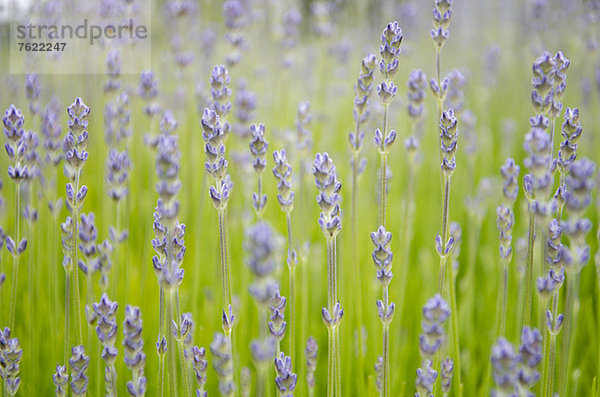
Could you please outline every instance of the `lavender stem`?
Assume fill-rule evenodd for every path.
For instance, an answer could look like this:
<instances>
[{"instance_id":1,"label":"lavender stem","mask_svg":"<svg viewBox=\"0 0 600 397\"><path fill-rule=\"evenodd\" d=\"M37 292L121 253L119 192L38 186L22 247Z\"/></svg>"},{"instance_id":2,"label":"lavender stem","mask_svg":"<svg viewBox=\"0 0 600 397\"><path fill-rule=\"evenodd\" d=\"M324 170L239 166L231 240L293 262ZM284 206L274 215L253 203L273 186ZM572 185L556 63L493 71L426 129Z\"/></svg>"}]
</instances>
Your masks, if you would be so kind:
<instances>
[{"instance_id":1,"label":"lavender stem","mask_svg":"<svg viewBox=\"0 0 600 397\"><path fill-rule=\"evenodd\" d=\"M535 241L535 213L530 203L529 214L528 244L527 253L527 263L525 283L525 298L523 315L522 326L529 326L531 321L531 310L533 294L533 249Z\"/></svg>"}]
</instances>

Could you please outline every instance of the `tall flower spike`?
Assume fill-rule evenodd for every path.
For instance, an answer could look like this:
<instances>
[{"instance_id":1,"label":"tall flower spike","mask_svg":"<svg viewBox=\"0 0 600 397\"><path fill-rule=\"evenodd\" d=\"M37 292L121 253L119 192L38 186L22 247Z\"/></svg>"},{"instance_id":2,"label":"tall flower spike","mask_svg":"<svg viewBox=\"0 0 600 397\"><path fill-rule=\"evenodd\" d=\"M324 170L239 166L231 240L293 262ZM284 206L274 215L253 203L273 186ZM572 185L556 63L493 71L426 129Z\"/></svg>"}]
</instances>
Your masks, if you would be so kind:
<instances>
[{"instance_id":1,"label":"tall flower spike","mask_svg":"<svg viewBox=\"0 0 600 397\"><path fill-rule=\"evenodd\" d=\"M361 66L361 70L355 86L354 113L353 112L355 121L361 124L365 122L368 115L367 106L369 97L372 91L373 83L374 71L377 61L375 54L368 54L362 59ZM363 139L359 136L350 135L351 146L356 150L359 150Z\"/></svg>"},{"instance_id":2,"label":"tall flower spike","mask_svg":"<svg viewBox=\"0 0 600 397\"><path fill-rule=\"evenodd\" d=\"M132 380L127 382L127 389L132 396L143 396L146 390L146 379L144 375L144 369L146 357L143 351L144 342L142 336L142 320L140 310L138 307L127 305L125 309L125 318L123 324L123 331L124 337L123 341L124 353L124 360L127 367L132 373Z\"/></svg>"},{"instance_id":3,"label":"tall flower spike","mask_svg":"<svg viewBox=\"0 0 600 397\"><path fill-rule=\"evenodd\" d=\"M276 238L271 227L266 222L261 222L247 230L244 245L245 250L249 253L246 263L254 275L255 279L249 288L250 293L256 300L258 305L266 307L274 295L277 289L277 284L273 278L273 274L276 268L276 261L275 256L277 248Z\"/></svg>"},{"instance_id":4,"label":"tall flower spike","mask_svg":"<svg viewBox=\"0 0 600 397\"><path fill-rule=\"evenodd\" d=\"M519 348L520 368L518 372L518 380L521 386L525 390L530 390L538 381L540 377L538 367L543 357L542 340L542 336L538 329L526 327L523 327L521 338L521 344Z\"/></svg>"},{"instance_id":5,"label":"tall flower spike","mask_svg":"<svg viewBox=\"0 0 600 397\"><path fill-rule=\"evenodd\" d=\"M111 301L106 294L103 294L99 302L93 304L93 309L98 321L95 329L99 340L103 347L101 356L105 363L105 386L106 394L110 396L116 394L116 379L117 375L114 363L118 352L114 345L117 337L117 325L115 315L119 304Z\"/></svg>"},{"instance_id":6,"label":"tall flower spike","mask_svg":"<svg viewBox=\"0 0 600 397\"><path fill-rule=\"evenodd\" d=\"M274 361L276 371L276 375L275 382L278 390L281 396L293 396L294 391L296 386L297 379L297 375L292 371L292 365L290 357L281 352L278 357L275 358Z\"/></svg>"},{"instance_id":7,"label":"tall flower spike","mask_svg":"<svg viewBox=\"0 0 600 397\"><path fill-rule=\"evenodd\" d=\"M20 384L20 364L23 352L18 338L10 338L10 329L5 327L0 336L0 374L3 380L7 394L13 396L17 394Z\"/></svg>"},{"instance_id":8,"label":"tall flower spike","mask_svg":"<svg viewBox=\"0 0 600 397\"><path fill-rule=\"evenodd\" d=\"M226 118L231 109L230 97L232 92L229 86L231 79L227 68L223 65L215 65L210 78L211 93L213 100L212 109L217 113L220 118ZM228 131L228 124L225 130L226 134Z\"/></svg>"},{"instance_id":9,"label":"tall flower spike","mask_svg":"<svg viewBox=\"0 0 600 397\"><path fill-rule=\"evenodd\" d=\"M415 384L417 391L414 397L428 397L432 395L434 385L435 385L438 374L439 373L432 368L432 363L430 360L426 359L422 361L421 368L418 368L416 372L417 376Z\"/></svg>"},{"instance_id":10,"label":"tall flower spike","mask_svg":"<svg viewBox=\"0 0 600 397\"><path fill-rule=\"evenodd\" d=\"M252 165L258 177L258 186L257 184L258 191L253 193L253 206L259 218L264 210L267 199L267 195L262 193L262 173L266 167L267 161L265 157L268 149L268 142L265 138L265 125L261 123L259 124L255 124L250 127L250 143L249 145L252 156L253 156Z\"/></svg>"},{"instance_id":11,"label":"tall flower spike","mask_svg":"<svg viewBox=\"0 0 600 397\"><path fill-rule=\"evenodd\" d=\"M53 375L53 380L56 387L55 392L56 397L63 397L67 395L68 390L68 386L67 384L69 377L66 366L56 365L56 371Z\"/></svg>"},{"instance_id":12,"label":"tall flower spike","mask_svg":"<svg viewBox=\"0 0 600 397\"><path fill-rule=\"evenodd\" d=\"M518 195L518 181L520 170L520 168L515 162L512 158L508 158L505 163L500 169L503 180L503 192L505 201L511 205L514 203Z\"/></svg>"},{"instance_id":13,"label":"tall flower spike","mask_svg":"<svg viewBox=\"0 0 600 397\"><path fill-rule=\"evenodd\" d=\"M78 346L73 346L71 351L72 353L69 363L71 368L71 380L70 384L72 393L77 396L83 396L87 393L88 383L87 369L88 369L90 358L85 353L84 346L80 345Z\"/></svg>"},{"instance_id":14,"label":"tall flower spike","mask_svg":"<svg viewBox=\"0 0 600 397\"><path fill-rule=\"evenodd\" d=\"M236 388L233 378L233 360L231 354L230 342L226 336L220 333L215 333L214 339L210 346L211 353L213 354L213 366L218 375L219 383L218 389L222 396L226 396L229 397L235 395Z\"/></svg>"},{"instance_id":15,"label":"tall flower spike","mask_svg":"<svg viewBox=\"0 0 600 397\"><path fill-rule=\"evenodd\" d=\"M415 123L419 122L423 115L424 107L425 91L427 87L427 77L423 71L419 69L415 69L410 73L407 85L408 114Z\"/></svg>"},{"instance_id":16,"label":"tall flower spike","mask_svg":"<svg viewBox=\"0 0 600 397\"><path fill-rule=\"evenodd\" d=\"M208 397L208 392L204 390L205 385L207 380L207 375L208 361L206 358L206 353L204 348L199 348L195 345L192 349L192 369L195 375L197 386L196 396L201 397Z\"/></svg>"},{"instance_id":17,"label":"tall flower spike","mask_svg":"<svg viewBox=\"0 0 600 397\"><path fill-rule=\"evenodd\" d=\"M435 0L435 6L433 9L433 28L430 30L430 34L436 46L439 48L443 47L449 36L449 32L448 28L450 24L452 13L452 8L453 0Z\"/></svg>"},{"instance_id":18,"label":"tall flower spike","mask_svg":"<svg viewBox=\"0 0 600 397\"><path fill-rule=\"evenodd\" d=\"M292 166L288 161L285 149L273 152L274 167L272 171L277 181L277 185L278 193L277 197L282 210L288 213L293 210L294 200L294 192L292 189Z\"/></svg>"},{"instance_id":19,"label":"tall flower spike","mask_svg":"<svg viewBox=\"0 0 600 397\"><path fill-rule=\"evenodd\" d=\"M399 56L401 52L400 46L403 39L403 33L397 21L389 22L381 35L381 44L379 48L381 59L379 66L381 72L388 81L393 80L397 73L399 60Z\"/></svg>"},{"instance_id":20,"label":"tall flower spike","mask_svg":"<svg viewBox=\"0 0 600 397\"><path fill-rule=\"evenodd\" d=\"M491 358L493 370L493 375L497 388L492 392L494 396L508 396L517 395L518 368L519 360L519 356L515 351L513 346L505 339L501 337L492 348L492 353Z\"/></svg>"},{"instance_id":21,"label":"tall flower spike","mask_svg":"<svg viewBox=\"0 0 600 397\"><path fill-rule=\"evenodd\" d=\"M315 182L318 192L316 199L321 209L319 221L322 231L326 238L335 237L341 229L340 207L339 204L341 200L339 193L342 184L338 181L335 165L327 152L323 153L317 153L313 162L313 174L315 177Z\"/></svg>"},{"instance_id":22,"label":"tall flower spike","mask_svg":"<svg viewBox=\"0 0 600 397\"><path fill-rule=\"evenodd\" d=\"M456 166L455 154L457 148L458 134L457 121L453 109L448 109L442 113L439 126L440 128L440 149L442 156L442 165L441 163L442 173L449 178L454 173Z\"/></svg>"},{"instance_id":23,"label":"tall flower spike","mask_svg":"<svg viewBox=\"0 0 600 397\"><path fill-rule=\"evenodd\" d=\"M423 309L423 315L422 328L423 332L420 336L420 347L421 355L425 358L432 359L438 352L445 341L445 333L444 324L451 314L449 306L443 298L437 293L433 298L429 299Z\"/></svg>"},{"instance_id":24,"label":"tall flower spike","mask_svg":"<svg viewBox=\"0 0 600 397\"><path fill-rule=\"evenodd\" d=\"M313 337L309 337L306 343L305 355L306 359L306 381L309 388L314 394L314 390L316 378L315 376L317 361L318 346L316 341Z\"/></svg>"}]
</instances>

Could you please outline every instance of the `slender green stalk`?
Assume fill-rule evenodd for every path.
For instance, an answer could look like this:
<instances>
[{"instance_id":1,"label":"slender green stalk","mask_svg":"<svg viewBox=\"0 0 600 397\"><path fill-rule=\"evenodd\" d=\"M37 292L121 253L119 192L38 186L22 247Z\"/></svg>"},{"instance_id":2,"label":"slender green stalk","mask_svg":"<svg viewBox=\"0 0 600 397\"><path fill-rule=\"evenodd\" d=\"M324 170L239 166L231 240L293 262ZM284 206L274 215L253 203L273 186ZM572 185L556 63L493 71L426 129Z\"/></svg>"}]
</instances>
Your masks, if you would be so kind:
<instances>
[{"instance_id":1,"label":"slender green stalk","mask_svg":"<svg viewBox=\"0 0 600 397\"><path fill-rule=\"evenodd\" d=\"M573 341L578 318L578 306L579 284L580 272L573 274L568 274L567 281L567 298L565 306L565 319L567 320L564 325L563 338L561 353L561 363L559 385L559 391L560 395L566 396L568 388L568 378L570 374L570 368L572 364Z\"/></svg>"},{"instance_id":2,"label":"slender green stalk","mask_svg":"<svg viewBox=\"0 0 600 397\"><path fill-rule=\"evenodd\" d=\"M177 373L176 362L177 360L175 348L173 340L173 334L174 330L172 321L174 314L174 292L170 290L167 293L167 300L166 305L168 322L167 343L167 358L169 367L170 393L171 396L178 396L177 387Z\"/></svg>"},{"instance_id":3,"label":"slender green stalk","mask_svg":"<svg viewBox=\"0 0 600 397\"><path fill-rule=\"evenodd\" d=\"M381 182L380 215L380 225L385 227L386 223L386 211L387 169L387 153L380 151L381 163ZM383 142L387 137L388 111L389 105L384 103L383 135Z\"/></svg>"},{"instance_id":4,"label":"slender green stalk","mask_svg":"<svg viewBox=\"0 0 600 397\"><path fill-rule=\"evenodd\" d=\"M522 322L522 326L529 326L531 321L531 312L533 293L533 252L535 240L535 214L530 203L529 214L528 243L525 285L525 300L523 304L524 308Z\"/></svg>"},{"instance_id":5,"label":"slender green stalk","mask_svg":"<svg viewBox=\"0 0 600 397\"><path fill-rule=\"evenodd\" d=\"M390 397L390 357L389 326L389 322L383 322L383 334L382 336L383 344L382 348L383 352L383 384L382 391L383 397ZM383 304L386 311L389 306L389 301L388 286L386 285L383 290Z\"/></svg>"},{"instance_id":6,"label":"slender green stalk","mask_svg":"<svg viewBox=\"0 0 600 397\"><path fill-rule=\"evenodd\" d=\"M361 273L359 263L359 246L357 222L358 214L358 195L359 151L357 147L353 146L352 189L351 218L351 227L352 243L354 251L353 265L354 277L354 290L356 313L356 326L358 338L358 390L362 396L365 392L364 378L363 376L364 370L364 360L362 348L362 341L363 337L362 333L363 323L362 294L358 291L362 291L361 284ZM360 120L357 118L355 131L357 144L360 131Z\"/></svg>"},{"instance_id":7,"label":"slender green stalk","mask_svg":"<svg viewBox=\"0 0 600 397\"><path fill-rule=\"evenodd\" d=\"M413 227L412 211L414 188L414 163L412 160L409 164L407 187L404 212L404 225L402 229L403 242L401 246L403 247L403 256L404 256L400 271L400 294L399 311L400 317L402 317L406 293L406 285L409 266L410 254L410 244L412 239Z\"/></svg>"},{"instance_id":8,"label":"slender green stalk","mask_svg":"<svg viewBox=\"0 0 600 397\"><path fill-rule=\"evenodd\" d=\"M190 389L188 377L188 371L186 367L186 362L184 356L184 350L183 341L179 334L178 339L178 347L180 355L179 360L180 358L180 369L183 375L186 394L184 395L189 396L190 394ZM175 315L177 320L181 325L181 319L180 304L179 293L178 289L175 289L174 293L175 307Z\"/></svg>"},{"instance_id":9,"label":"slender green stalk","mask_svg":"<svg viewBox=\"0 0 600 397\"><path fill-rule=\"evenodd\" d=\"M231 297L229 281L230 280L228 263L227 254L227 249L225 217L225 208L218 211L219 232L220 240L220 257L221 261L222 293L222 304L223 310L228 310L231 301Z\"/></svg>"},{"instance_id":10,"label":"slender green stalk","mask_svg":"<svg viewBox=\"0 0 600 397\"><path fill-rule=\"evenodd\" d=\"M165 293L161 285L159 288L159 328L158 343L161 343L165 333L165 321L164 317L165 309ZM159 384L158 388L160 392L161 397L164 396L164 378L165 374L164 369L164 354L159 351L158 353L159 357L159 369L158 380Z\"/></svg>"},{"instance_id":11,"label":"slender green stalk","mask_svg":"<svg viewBox=\"0 0 600 397\"><path fill-rule=\"evenodd\" d=\"M449 215L449 209L450 187L450 177L445 175L444 180L443 198L442 217L442 245L441 249L444 250L448 238L449 222L448 223ZM443 292L444 282L447 265L447 256L444 252L440 256L440 266L439 271L437 293L442 294Z\"/></svg>"},{"instance_id":12,"label":"slender green stalk","mask_svg":"<svg viewBox=\"0 0 600 397\"><path fill-rule=\"evenodd\" d=\"M64 358L63 362L68 362L70 347L70 287L71 281L70 274L70 270L65 273L65 335L64 354Z\"/></svg>"},{"instance_id":13,"label":"slender green stalk","mask_svg":"<svg viewBox=\"0 0 600 397\"><path fill-rule=\"evenodd\" d=\"M463 386L461 376L461 363L459 338L458 314L456 296L456 290L455 286L456 282L456 275L454 272L453 266L450 266L450 279L449 281L451 305L451 314L454 356L454 372L455 382L454 380L455 389L458 388L458 396L462 397L463 393Z\"/></svg>"},{"instance_id":14,"label":"slender green stalk","mask_svg":"<svg viewBox=\"0 0 600 397\"><path fill-rule=\"evenodd\" d=\"M19 254L16 250L20 242L20 219L21 215L20 210L20 183L16 183L15 188L15 221L16 225L15 246L16 244L15 251L13 255L13 271L12 294L10 310L10 319L9 323L11 329L14 329L15 305L16 305L18 280Z\"/></svg>"},{"instance_id":15,"label":"slender green stalk","mask_svg":"<svg viewBox=\"0 0 600 397\"><path fill-rule=\"evenodd\" d=\"M296 265L295 258L288 258L289 282L289 300L290 308L289 323L290 335L289 340L290 346L289 346L292 362L292 368L294 368L295 346L296 307L295 290L295 269ZM288 211L286 214L286 219L288 242L288 251L293 250L294 245L293 241L291 213Z\"/></svg>"},{"instance_id":16,"label":"slender green stalk","mask_svg":"<svg viewBox=\"0 0 600 397\"><path fill-rule=\"evenodd\" d=\"M553 397L554 381L554 367L555 359L556 341L556 337L554 334L550 334L549 349L549 355L548 366L546 370L547 374L545 374L545 378L548 382L543 386L546 388L546 392L543 397Z\"/></svg>"}]
</instances>

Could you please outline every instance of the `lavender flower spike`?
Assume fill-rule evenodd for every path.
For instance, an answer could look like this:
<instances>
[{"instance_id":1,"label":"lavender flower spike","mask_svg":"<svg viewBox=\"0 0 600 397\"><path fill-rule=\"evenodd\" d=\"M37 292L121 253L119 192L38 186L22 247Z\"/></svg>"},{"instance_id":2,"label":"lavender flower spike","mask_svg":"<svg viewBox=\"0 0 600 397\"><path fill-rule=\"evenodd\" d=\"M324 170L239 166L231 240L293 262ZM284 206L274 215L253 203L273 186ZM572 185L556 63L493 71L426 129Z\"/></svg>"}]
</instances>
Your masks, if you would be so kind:
<instances>
[{"instance_id":1,"label":"lavender flower spike","mask_svg":"<svg viewBox=\"0 0 600 397\"><path fill-rule=\"evenodd\" d=\"M84 346L80 345L78 346L73 346L71 351L72 353L69 363L71 368L71 380L70 385L72 394L79 396L83 396L87 393L88 383L87 369L88 369L90 357L85 354Z\"/></svg>"},{"instance_id":2,"label":"lavender flower spike","mask_svg":"<svg viewBox=\"0 0 600 397\"><path fill-rule=\"evenodd\" d=\"M504 338L500 338L492 348L492 355L491 357L493 369L493 375L497 388L491 392L493 396L517 396L518 370L519 356L515 351L513 346Z\"/></svg>"},{"instance_id":3,"label":"lavender flower spike","mask_svg":"<svg viewBox=\"0 0 600 397\"><path fill-rule=\"evenodd\" d=\"M276 376L275 381L277 388L279 392L281 397L292 397L295 389L297 380L297 376L292 370L292 365L290 357L281 352L278 357L275 358L274 361L276 372Z\"/></svg>"}]
</instances>

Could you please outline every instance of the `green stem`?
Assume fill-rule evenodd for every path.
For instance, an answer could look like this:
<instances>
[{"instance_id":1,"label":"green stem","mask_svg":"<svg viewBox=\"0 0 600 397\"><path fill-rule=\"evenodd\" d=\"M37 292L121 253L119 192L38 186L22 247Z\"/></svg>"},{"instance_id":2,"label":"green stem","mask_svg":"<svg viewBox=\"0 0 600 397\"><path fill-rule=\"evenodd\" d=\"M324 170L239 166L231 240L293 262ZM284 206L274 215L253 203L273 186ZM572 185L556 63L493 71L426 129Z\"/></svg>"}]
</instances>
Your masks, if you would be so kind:
<instances>
[{"instance_id":1,"label":"green stem","mask_svg":"<svg viewBox=\"0 0 600 397\"><path fill-rule=\"evenodd\" d=\"M175 348L173 341L173 333L174 329L173 326L174 306L173 291L169 290L167 293L167 320L168 324L167 329L168 329L167 336L167 353L168 357L170 388L170 392L171 396L178 396L177 387L177 373L176 362L177 360Z\"/></svg>"},{"instance_id":2,"label":"green stem","mask_svg":"<svg viewBox=\"0 0 600 397\"><path fill-rule=\"evenodd\" d=\"M70 350L70 271L66 271L65 274L65 337L64 354L64 358L63 362L67 364Z\"/></svg>"},{"instance_id":3,"label":"green stem","mask_svg":"<svg viewBox=\"0 0 600 397\"><path fill-rule=\"evenodd\" d=\"M500 322L498 334L497 336L505 336L506 328L506 317L508 293L508 263L505 261L503 261L503 282L502 297L500 311Z\"/></svg>"},{"instance_id":4,"label":"green stem","mask_svg":"<svg viewBox=\"0 0 600 397\"><path fill-rule=\"evenodd\" d=\"M567 275L567 298L565 306L565 321L563 333L563 340L561 354L561 362L559 386L559 393L563 396L567 396L569 371L572 363L572 355L574 340L573 335L577 324L578 314L579 273L572 273ZM573 266L579 266L576 262Z\"/></svg>"},{"instance_id":5,"label":"green stem","mask_svg":"<svg viewBox=\"0 0 600 397\"><path fill-rule=\"evenodd\" d=\"M161 285L159 288L159 326L158 343L161 343L165 333L165 321L164 317L165 309L165 293ZM159 383L159 387L161 397L164 395L164 379L165 375L164 366L164 354L158 351L159 359L159 374L158 379Z\"/></svg>"},{"instance_id":6,"label":"green stem","mask_svg":"<svg viewBox=\"0 0 600 397\"><path fill-rule=\"evenodd\" d=\"M227 311L231 301L231 296L229 282L229 270L227 256L227 250L225 216L225 208L218 211L219 232L220 240L221 275L222 277L222 304L223 310Z\"/></svg>"},{"instance_id":7,"label":"green stem","mask_svg":"<svg viewBox=\"0 0 600 397\"><path fill-rule=\"evenodd\" d=\"M383 382L382 393L383 397L389 397L390 393L390 366L389 327L389 323L382 319L383 323L382 348L383 352L382 356L383 362ZM387 311L389 306L389 299L388 286L386 285L383 289L383 302L384 310Z\"/></svg>"},{"instance_id":8,"label":"green stem","mask_svg":"<svg viewBox=\"0 0 600 397\"><path fill-rule=\"evenodd\" d=\"M450 290L451 306L452 328L454 355L454 374L455 380L454 384L458 389L458 396L462 397L463 386L461 378L461 363L459 339L458 312L457 308L456 291L455 285L456 281L456 276L454 272L453 266L450 266Z\"/></svg>"},{"instance_id":9,"label":"green stem","mask_svg":"<svg viewBox=\"0 0 600 397\"><path fill-rule=\"evenodd\" d=\"M190 387L188 377L188 372L186 368L186 364L184 356L184 350L183 341L181 338L178 342L178 346L180 355L179 360L180 358L180 369L182 373L184 379L184 383L186 392L186 396L190 396ZM175 311L176 321L178 321L181 326L181 322L180 303L178 289L174 290L175 300ZM179 338L182 336L178 335L178 337Z\"/></svg>"},{"instance_id":10,"label":"green stem","mask_svg":"<svg viewBox=\"0 0 600 397\"><path fill-rule=\"evenodd\" d=\"M414 182L414 164L412 161L409 165L409 169L407 185L407 192L405 201L404 216L405 223L402 229L403 243L402 242L403 252L403 256L404 256L400 271L400 301L398 306L400 317L401 317L404 310L404 305L406 293L406 285L409 266L410 254L410 245L412 238L412 232L413 226L412 213Z\"/></svg>"},{"instance_id":11,"label":"green stem","mask_svg":"<svg viewBox=\"0 0 600 397\"><path fill-rule=\"evenodd\" d=\"M288 259L289 281L289 302L290 306L289 327L290 331L289 342L289 349L292 361L292 368L294 368L295 348L296 303L295 296L295 272L296 262L289 257L294 247L292 231L292 220L290 211L286 211L286 219L288 243Z\"/></svg>"},{"instance_id":12,"label":"green stem","mask_svg":"<svg viewBox=\"0 0 600 397\"><path fill-rule=\"evenodd\" d=\"M535 240L535 214L530 203L529 214L528 245L527 252L527 261L525 285L525 298L522 325L525 326L529 326L531 321L531 312L533 293L533 252Z\"/></svg>"},{"instance_id":13,"label":"green stem","mask_svg":"<svg viewBox=\"0 0 600 397\"><path fill-rule=\"evenodd\" d=\"M20 209L20 184L16 183L15 194L15 201L16 205L15 214L16 231L15 242L15 251L13 254L13 271L12 290L12 294L10 310L10 319L9 323L11 329L14 329L14 322L16 303L17 295L19 258L19 254L17 250L20 243L20 216L21 218Z\"/></svg>"},{"instance_id":14,"label":"green stem","mask_svg":"<svg viewBox=\"0 0 600 397\"><path fill-rule=\"evenodd\" d=\"M443 200L442 217L442 226L441 237L442 241L441 246L442 253L440 255L440 265L438 281L438 287L437 292L441 295L443 292L444 282L447 264L447 254L443 252L445 250L448 237L449 202L450 196L450 177L445 176L444 179Z\"/></svg>"},{"instance_id":15,"label":"green stem","mask_svg":"<svg viewBox=\"0 0 600 397\"><path fill-rule=\"evenodd\" d=\"M387 153L380 151L381 161L381 187L380 218L380 225L385 227L386 223L386 210L387 170ZM388 111L389 105L385 103L384 108L383 130L382 145L387 137Z\"/></svg>"}]
</instances>

